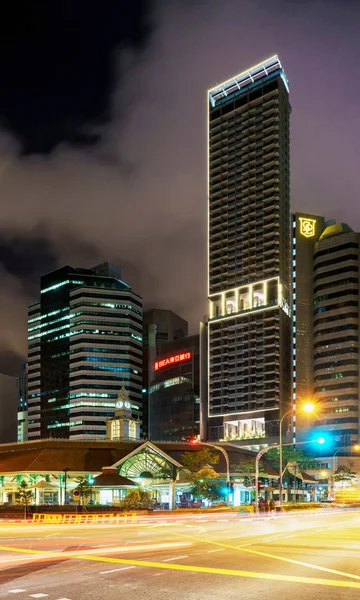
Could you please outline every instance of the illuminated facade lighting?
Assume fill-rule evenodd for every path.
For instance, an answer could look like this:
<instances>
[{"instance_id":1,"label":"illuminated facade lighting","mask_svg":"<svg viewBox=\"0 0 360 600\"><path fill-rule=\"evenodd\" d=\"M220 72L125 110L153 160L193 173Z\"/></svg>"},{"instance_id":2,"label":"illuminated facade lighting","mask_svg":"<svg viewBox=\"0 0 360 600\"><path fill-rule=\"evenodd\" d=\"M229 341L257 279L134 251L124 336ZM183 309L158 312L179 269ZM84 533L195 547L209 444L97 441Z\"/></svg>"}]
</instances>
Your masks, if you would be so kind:
<instances>
[{"instance_id":1,"label":"illuminated facade lighting","mask_svg":"<svg viewBox=\"0 0 360 600\"><path fill-rule=\"evenodd\" d=\"M290 110L287 79L278 57L274 56L209 90L208 95L208 186L208 296L209 300L208 347L208 399L209 439L218 440L236 436L245 431L252 413L257 423L263 423L262 433L267 436L277 435L279 417L287 406L290 390L290 319L291 311L289 269L290 242L289 221L289 124Z\"/></svg>"},{"instance_id":2,"label":"illuminated facade lighting","mask_svg":"<svg viewBox=\"0 0 360 600\"><path fill-rule=\"evenodd\" d=\"M131 412L138 421L141 417L142 395L142 299L132 291L130 286L121 280L119 270L107 263L88 270L65 267L41 278L40 302L29 307L28 351L29 361L28 388L28 439L49 438L49 431L58 437L67 438L106 437L106 419L113 416L116 399L123 383L129 391L131 402ZM88 398L103 399L107 401L87 401Z\"/></svg>"},{"instance_id":3,"label":"illuminated facade lighting","mask_svg":"<svg viewBox=\"0 0 360 600\"><path fill-rule=\"evenodd\" d=\"M154 370L156 371L165 367L174 365L174 364L185 361L190 360L191 360L191 352L184 352L167 357L158 361L155 361L154 366Z\"/></svg>"},{"instance_id":4,"label":"illuminated facade lighting","mask_svg":"<svg viewBox=\"0 0 360 600\"><path fill-rule=\"evenodd\" d=\"M200 404L200 335L195 335L177 339L161 345L159 357L152 364L151 380L149 388L149 439L160 441L183 441L189 437L199 434Z\"/></svg>"}]
</instances>

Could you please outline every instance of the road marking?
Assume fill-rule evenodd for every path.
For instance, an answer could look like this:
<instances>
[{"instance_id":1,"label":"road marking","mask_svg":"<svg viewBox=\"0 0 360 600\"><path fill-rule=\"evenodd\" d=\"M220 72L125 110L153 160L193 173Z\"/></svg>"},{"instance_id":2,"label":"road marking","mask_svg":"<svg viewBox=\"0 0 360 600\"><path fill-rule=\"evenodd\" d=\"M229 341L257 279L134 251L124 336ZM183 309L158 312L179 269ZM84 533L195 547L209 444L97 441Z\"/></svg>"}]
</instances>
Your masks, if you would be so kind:
<instances>
[{"instance_id":1,"label":"road marking","mask_svg":"<svg viewBox=\"0 0 360 600\"><path fill-rule=\"evenodd\" d=\"M188 555L182 555L184 556L179 556L171 558L165 559L162 561L165 562L181 559L188 557Z\"/></svg>"},{"instance_id":2,"label":"road marking","mask_svg":"<svg viewBox=\"0 0 360 600\"><path fill-rule=\"evenodd\" d=\"M8 593L23 593L27 591L24 589L12 589L8 591L10 592Z\"/></svg>"},{"instance_id":3,"label":"road marking","mask_svg":"<svg viewBox=\"0 0 360 600\"><path fill-rule=\"evenodd\" d=\"M209 550L206 552L211 553L222 551L224 551L224 549L220 548L222 549Z\"/></svg>"},{"instance_id":4,"label":"road marking","mask_svg":"<svg viewBox=\"0 0 360 600\"><path fill-rule=\"evenodd\" d=\"M71 600L68 598L58 598L60 599L56 599L59 600Z\"/></svg>"},{"instance_id":5,"label":"road marking","mask_svg":"<svg viewBox=\"0 0 360 600\"><path fill-rule=\"evenodd\" d=\"M332 587L339 587L355 589L360 589L360 583L351 581L305 577L277 574L235 570L210 567L204 567L158 562L143 561L132 559L125 559L79 554L73 558L84 561L92 561L135 566L183 571L195 573L204 573L224 575L261 579L276 581L282 581ZM11 548L0 548L2 550L35 554L40 554L43 552L29 549ZM258 554L298 564L303 564L296 561L254 551L244 550L251 553ZM236 549L236 547L198 538L192 538L214 544ZM341 572L337 572L344 576L359 579L360 577ZM331 570L311 565L309 566L330 572L336 572ZM54 552L48 552L49 558L57 554Z\"/></svg>"},{"instance_id":6,"label":"road marking","mask_svg":"<svg viewBox=\"0 0 360 600\"><path fill-rule=\"evenodd\" d=\"M81 547L65 552L63 550L45 551L0 546L0 551L3 551L37 555L41 554L43 559L55 556L65 560L81 552L85 554L102 553L119 553L141 551L146 551L168 549L181 548L191 546L191 542L173 542L154 544L147 544L136 546L122 546L116 547L114 546L98 547L88 550L81 550ZM11 562L16 560L20 561L31 560L30 558L24 557L17 559L0 559L0 563L5 562Z\"/></svg>"},{"instance_id":7,"label":"road marking","mask_svg":"<svg viewBox=\"0 0 360 600\"><path fill-rule=\"evenodd\" d=\"M127 564L131 564L136 566L184 571L196 573L205 573L241 577L261 579L276 581L282 581L315 585L319 585L333 587L341 587L355 589L360 589L360 583L356 582L331 579L325 579L276 574L216 568L208 567L190 566L178 564L173 564L126 559L121 559L105 557L88 556L78 556L77 559L82 560L97 561L110 563Z\"/></svg>"},{"instance_id":8,"label":"road marking","mask_svg":"<svg viewBox=\"0 0 360 600\"><path fill-rule=\"evenodd\" d=\"M116 569L109 570L105 571L99 572L99 574L104 574L111 573L119 571L131 569L136 568L135 566L127 566L129 567L124 567Z\"/></svg>"},{"instance_id":9,"label":"road marking","mask_svg":"<svg viewBox=\"0 0 360 600\"><path fill-rule=\"evenodd\" d=\"M214 545L223 547L224 548L237 549L241 551L278 560L281 561L311 568L312 569L343 576L352 579L360 580L360 576L332 569L295 560L267 553L249 549L250 548L244 548L244 546L235 546L205 539L204 538L200 538L186 534L174 533L174 535L203 542Z\"/></svg>"},{"instance_id":10,"label":"road marking","mask_svg":"<svg viewBox=\"0 0 360 600\"><path fill-rule=\"evenodd\" d=\"M40 593L38 594L33 594L29 596L33 598L38 598L49 597L49 595L47 594Z\"/></svg>"}]
</instances>

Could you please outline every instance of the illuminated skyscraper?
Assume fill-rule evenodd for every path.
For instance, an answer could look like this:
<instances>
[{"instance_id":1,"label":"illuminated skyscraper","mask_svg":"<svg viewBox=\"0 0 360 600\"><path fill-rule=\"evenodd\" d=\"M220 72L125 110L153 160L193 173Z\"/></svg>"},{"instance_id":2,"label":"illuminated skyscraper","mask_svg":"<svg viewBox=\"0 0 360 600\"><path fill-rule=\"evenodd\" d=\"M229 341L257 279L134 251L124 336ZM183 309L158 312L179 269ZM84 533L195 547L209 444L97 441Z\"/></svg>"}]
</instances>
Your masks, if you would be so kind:
<instances>
[{"instance_id":1,"label":"illuminated skyscraper","mask_svg":"<svg viewBox=\"0 0 360 600\"><path fill-rule=\"evenodd\" d=\"M291 108L289 103L287 79L278 57L274 56L209 90L209 229L208 233L209 357L209 439L214 440L224 439L249 440L278 435L279 418L291 405L290 372L290 260L289 159L289 124Z\"/></svg>"},{"instance_id":2,"label":"illuminated skyscraper","mask_svg":"<svg viewBox=\"0 0 360 600\"><path fill-rule=\"evenodd\" d=\"M90 269L77 269L67 266L41 277L40 301L29 307L28 334L28 440L47 437L76 438L106 437L106 419L112 417L120 389L124 384L129 393L133 418L141 418L142 364L142 299L132 291L131 287L122 281L120 271L112 265L105 263Z\"/></svg>"}]
</instances>

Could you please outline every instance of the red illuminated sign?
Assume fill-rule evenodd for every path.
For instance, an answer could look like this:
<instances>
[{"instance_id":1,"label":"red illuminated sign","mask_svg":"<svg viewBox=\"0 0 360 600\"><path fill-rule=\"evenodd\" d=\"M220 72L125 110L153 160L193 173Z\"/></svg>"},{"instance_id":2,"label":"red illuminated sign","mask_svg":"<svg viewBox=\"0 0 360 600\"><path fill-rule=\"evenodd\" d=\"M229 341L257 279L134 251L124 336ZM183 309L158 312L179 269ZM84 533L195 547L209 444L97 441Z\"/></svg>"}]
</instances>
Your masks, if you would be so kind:
<instances>
[{"instance_id":1,"label":"red illuminated sign","mask_svg":"<svg viewBox=\"0 0 360 600\"><path fill-rule=\"evenodd\" d=\"M154 370L158 370L167 366L170 366L181 362L186 361L191 359L191 352L184 352L186 353L177 354L155 362L154 365Z\"/></svg>"}]
</instances>

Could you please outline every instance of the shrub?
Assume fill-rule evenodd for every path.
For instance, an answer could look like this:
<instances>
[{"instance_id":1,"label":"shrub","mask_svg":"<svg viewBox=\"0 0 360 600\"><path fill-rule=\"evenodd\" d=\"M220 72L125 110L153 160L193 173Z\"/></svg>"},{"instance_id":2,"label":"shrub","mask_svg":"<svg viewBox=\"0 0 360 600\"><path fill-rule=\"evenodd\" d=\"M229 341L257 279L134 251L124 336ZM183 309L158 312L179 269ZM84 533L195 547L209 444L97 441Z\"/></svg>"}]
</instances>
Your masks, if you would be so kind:
<instances>
[{"instance_id":1,"label":"shrub","mask_svg":"<svg viewBox=\"0 0 360 600\"><path fill-rule=\"evenodd\" d=\"M324 506L320 503L314 502L308 502L304 503L300 503L284 504L283 503L282 508L284 511L305 510L309 510L317 508L321 508Z\"/></svg>"},{"instance_id":2,"label":"shrub","mask_svg":"<svg viewBox=\"0 0 360 600\"><path fill-rule=\"evenodd\" d=\"M119 508L127 510L148 509L152 506L153 502L150 492L138 488L127 493L126 497L119 503Z\"/></svg>"},{"instance_id":3,"label":"shrub","mask_svg":"<svg viewBox=\"0 0 360 600\"><path fill-rule=\"evenodd\" d=\"M241 513L254 513L254 507L251 505L241 505L237 507L238 512Z\"/></svg>"}]
</instances>

